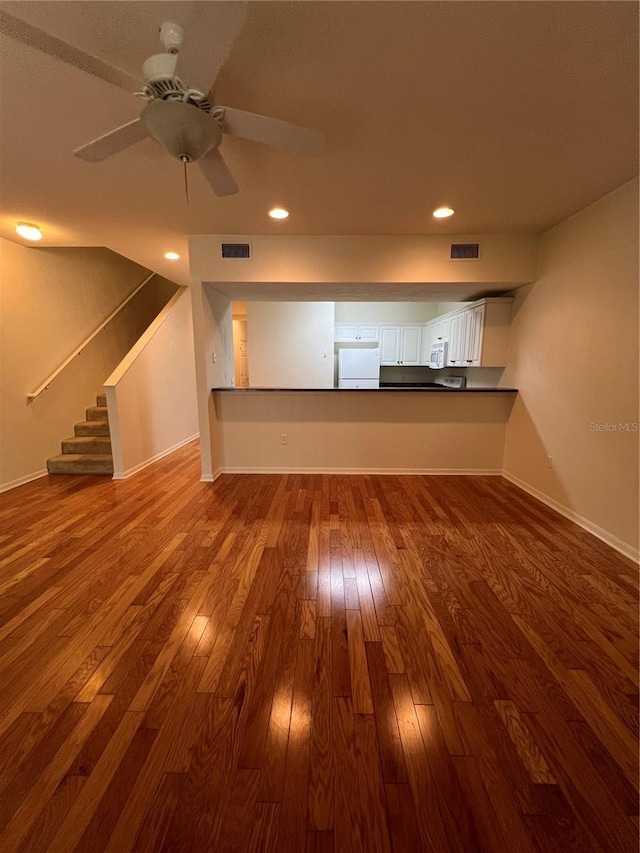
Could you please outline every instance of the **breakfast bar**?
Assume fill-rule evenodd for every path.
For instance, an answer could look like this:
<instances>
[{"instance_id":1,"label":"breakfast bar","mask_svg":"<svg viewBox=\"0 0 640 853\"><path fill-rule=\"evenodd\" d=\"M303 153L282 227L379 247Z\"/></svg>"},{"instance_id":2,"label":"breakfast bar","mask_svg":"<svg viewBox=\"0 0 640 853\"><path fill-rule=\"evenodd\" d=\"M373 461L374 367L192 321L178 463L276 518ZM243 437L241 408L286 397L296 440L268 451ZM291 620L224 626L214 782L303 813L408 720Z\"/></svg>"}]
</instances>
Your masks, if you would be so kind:
<instances>
[{"instance_id":1,"label":"breakfast bar","mask_svg":"<svg viewBox=\"0 0 640 853\"><path fill-rule=\"evenodd\" d=\"M499 474L502 470L506 423L517 395L517 389L476 387L452 390L444 388L397 386L362 390L340 389L212 388L212 404L215 426L216 472L305 472Z\"/></svg>"},{"instance_id":2,"label":"breakfast bar","mask_svg":"<svg viewBox=\"0 0 640 853\"><path fill-rule=\"evenodd\" d=\"M213 388L211 392L227 392L244 394L261 393L337 393L341 394L350 393L366 393L395 392L463 394L469 393L510 394L516 394L518 389L495 387L479 387L447 388L430 384L399 384L395 385L382 383L378 388L351 389L321 388L297 388L293 389L279 388L247 388L225 387Z\"/></svg>"}]
</instances>

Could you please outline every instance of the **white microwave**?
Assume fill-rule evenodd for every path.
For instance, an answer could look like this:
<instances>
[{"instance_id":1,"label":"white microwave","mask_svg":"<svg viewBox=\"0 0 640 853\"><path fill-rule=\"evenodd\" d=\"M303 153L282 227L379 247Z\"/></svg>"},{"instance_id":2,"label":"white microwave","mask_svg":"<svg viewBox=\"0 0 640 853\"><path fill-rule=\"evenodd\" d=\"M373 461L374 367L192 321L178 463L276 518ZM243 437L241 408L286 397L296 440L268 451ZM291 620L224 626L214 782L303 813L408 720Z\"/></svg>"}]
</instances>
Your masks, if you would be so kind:
<instances>
[{"instance_id":1,"label":"white microwave","mask_svg":"<svg viewBox=\"0 0 640 853\"><path fill-rule=\"evenodd\" d=\"M440 369L446 367L447 357L447 341L437 341L431 346L428 366L433 369Z\"/></svg>"}]
</instances>

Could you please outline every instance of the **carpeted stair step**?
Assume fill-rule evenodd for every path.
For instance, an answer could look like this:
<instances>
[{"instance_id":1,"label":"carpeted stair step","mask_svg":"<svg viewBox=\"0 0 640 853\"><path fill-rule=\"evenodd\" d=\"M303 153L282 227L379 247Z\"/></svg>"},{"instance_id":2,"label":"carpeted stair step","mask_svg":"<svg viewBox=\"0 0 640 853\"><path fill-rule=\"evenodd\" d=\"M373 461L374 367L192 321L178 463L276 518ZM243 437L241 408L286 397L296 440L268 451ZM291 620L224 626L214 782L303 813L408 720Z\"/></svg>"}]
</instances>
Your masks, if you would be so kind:
<instances>
[{"instance_id":1,"label":"carpeted stair step","mask_svg":"<svg viewBox=\"0 0 640 853\"><path fill-rule=\"evenodd\" d=\"M107 454L62 454L50 458L47 462L47 467L49 474L113 474L113 461L111 456Z\"/></svg>"},{"instance_id":2,"label":"carpeted stair step","mask_svg":"<svg viewBox=\"0 0 640 853\"><path fill-rule=\"evenodd\" d=\"M75 436L62 441L62 453L47 460L47 469L50 474L91 474L108 475L113 474L113 461L108 418L108 411L105 394L100 394L95 397L97 405L86 409L86 421L75 424L74 429Z\"/></svg>"},{"instance_id":3,"label":"carpeted stair step","mask_svg":"<svg viewBox=\"0 0 640 853\"><path fill-rule=\"evenodd\" d=\"M110 437L90 435L91 436L77 436L66 439L62 441L62 454L111 454L112 450ZM91 422L95 424L100 422Z\"/></svg>"},{"instance_id":4,"label":"carpeted stair step","mask_svg":"<svg viewBox=\"0 0 640 853\"><path fill-rule=\"evenodd\" d=\"M86 409L86 415L87 421L108 421L108 411L107 407L95 406Z\"/></svg>"},{"instance_id":5,"label":"carpeted stair step","mask_svg":"<svg viewBox=\"0 0 640 853\"><path fill-rule=\"evenodd\" d=\"M75 424L74 431L76 436L110 436L109 425L108 421L94 421L96 420L80 422Z\"/></svg>"}]
</instances>

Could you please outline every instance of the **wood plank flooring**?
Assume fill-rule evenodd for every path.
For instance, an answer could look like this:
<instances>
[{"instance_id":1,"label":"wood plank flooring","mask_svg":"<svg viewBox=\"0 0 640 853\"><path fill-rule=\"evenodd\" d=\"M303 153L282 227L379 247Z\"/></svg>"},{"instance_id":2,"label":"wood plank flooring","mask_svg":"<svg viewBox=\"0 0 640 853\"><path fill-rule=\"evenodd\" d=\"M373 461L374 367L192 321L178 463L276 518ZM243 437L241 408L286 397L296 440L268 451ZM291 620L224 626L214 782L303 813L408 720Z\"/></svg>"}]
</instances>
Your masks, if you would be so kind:
<instances>
[{"instance_id":1,"label":"wood plank flooring","mask_svg":"<svg viewBox=\"0 0 640 853\"><path fill-rule=\"evenodd\" d=\"M44 478L0 497L0 851L281 851L295 853L395 851L563 851L624 853L637 850L638 577L634 564L499 477L224 475L214 484L199 483L198 445L194 443L123 483L89 476Z\"/></svg>"}]
</instances>

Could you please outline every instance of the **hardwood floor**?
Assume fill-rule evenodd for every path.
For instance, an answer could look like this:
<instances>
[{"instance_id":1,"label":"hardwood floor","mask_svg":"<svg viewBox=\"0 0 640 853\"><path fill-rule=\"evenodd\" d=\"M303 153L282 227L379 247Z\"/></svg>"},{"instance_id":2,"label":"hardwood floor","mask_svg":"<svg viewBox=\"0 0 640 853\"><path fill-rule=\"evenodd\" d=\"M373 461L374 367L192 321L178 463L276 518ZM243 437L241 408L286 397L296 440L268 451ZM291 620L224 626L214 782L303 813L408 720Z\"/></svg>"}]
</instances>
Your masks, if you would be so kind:
<instances>
[{"instance_id":1,"label":"hardwood floor","mask_svg":"<svg viewBox=\"0 0 640 853\"><path fill-rule=\"evenodd\" d=\"M636 851L637 835L638 570L632 563L499 477L224 475L214 485L199 483L198 446L194 443L123 483L94 477L50 477L0 496L0 850L5 851L314 851L516 851Z\"/></svg>"}]
</instances>

